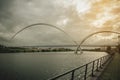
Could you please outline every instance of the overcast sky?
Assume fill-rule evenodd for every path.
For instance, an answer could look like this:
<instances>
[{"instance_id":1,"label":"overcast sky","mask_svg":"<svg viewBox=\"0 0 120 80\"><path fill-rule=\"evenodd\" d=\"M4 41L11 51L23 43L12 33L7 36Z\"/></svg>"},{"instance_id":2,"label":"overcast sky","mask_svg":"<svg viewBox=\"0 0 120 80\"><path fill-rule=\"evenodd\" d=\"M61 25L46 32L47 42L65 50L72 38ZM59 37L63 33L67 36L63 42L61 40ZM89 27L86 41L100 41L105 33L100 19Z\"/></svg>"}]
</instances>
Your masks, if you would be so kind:
<instances>
[{"instance_id":1,"label":"overcast sky","mask_svg":"<svg viewBox=\"0 0 120 80\"><path fill-rule=\"evenodd\" d=\"M21 46L26 45L24 46L33 45L44 45L63 44L74 44L70 38L62 32L54 28L47 26L37 26L31 27L25 30L20 33L12 40L9 39L18 31L26 26L36 23L46 23L54 25L65 31L67 33L76 41L79 43L87 35L97 31L107 30L116 31L120 32L120 0L0 0L0 44L3 44L11 46ZM101 42L104 44L108 42L107 44L114 43L116 42L115 37L118 35L110 34L99 34L92 37L87 41L84 43L89 44L97 44Z\"/></svg>"}]
</instances>

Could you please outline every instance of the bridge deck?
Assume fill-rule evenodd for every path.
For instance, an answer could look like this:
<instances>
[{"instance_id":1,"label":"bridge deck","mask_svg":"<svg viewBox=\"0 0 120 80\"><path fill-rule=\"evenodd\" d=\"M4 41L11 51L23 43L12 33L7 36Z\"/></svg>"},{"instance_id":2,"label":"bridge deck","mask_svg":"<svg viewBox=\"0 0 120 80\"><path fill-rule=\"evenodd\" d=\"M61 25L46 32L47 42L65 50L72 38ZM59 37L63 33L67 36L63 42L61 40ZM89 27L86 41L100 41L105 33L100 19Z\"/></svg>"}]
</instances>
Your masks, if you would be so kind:
<instances>
[{"instance_id":1,"label":"bridge deck","mask_svg":"<svg viewBox=\"0 0 120 80\"><path fill-rule=\"evenodd\" d=\"M116 53L114 56L112 62L111 60L111 64L110 62L107 67L102 73L97 80L120 80L120 54Z\"/></svg>"}]
</instances>

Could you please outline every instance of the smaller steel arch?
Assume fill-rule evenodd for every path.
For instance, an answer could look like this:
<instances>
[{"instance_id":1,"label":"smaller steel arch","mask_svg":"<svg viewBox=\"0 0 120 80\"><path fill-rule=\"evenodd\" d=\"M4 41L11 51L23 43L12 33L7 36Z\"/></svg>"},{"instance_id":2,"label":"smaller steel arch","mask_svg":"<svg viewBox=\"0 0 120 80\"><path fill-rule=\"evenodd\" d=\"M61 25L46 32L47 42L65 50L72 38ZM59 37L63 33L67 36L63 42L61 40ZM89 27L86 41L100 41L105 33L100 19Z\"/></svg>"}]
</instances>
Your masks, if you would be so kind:
<instances>
[{"instance_id":1,"label":"smaller steel arch","mask_svg":"<svg viewBox=\"0 0 120 80\"><path fill-rule=\"evenodd\" d=\"M80 49L80 53L83 53L81 47L81 46L87 39L96 34L103 33L111 33L120 34L120 32L110 31L97 31L99 32L95 32L85 37L78 46L76 50L75 51L76 55L77 54L79 49Z\"/></svg>"},{"instance_id":2,"label":"smaller steel arch","mask_svg":"<svg viewBox=\"0 0 120 80\"><path fill-rule=\"evenodd\" d=\"M11 37L11 40L15 38L19 33L28 28L31 27L39 25L44 25L55 28L56 29L62 32L66 35L78 46L78 43L67 33L63 30L59 28L58 27L51 24L45 23L34 23L36 24L32 24L25 27L20 30Z\"/></svg>"}]
</instances>

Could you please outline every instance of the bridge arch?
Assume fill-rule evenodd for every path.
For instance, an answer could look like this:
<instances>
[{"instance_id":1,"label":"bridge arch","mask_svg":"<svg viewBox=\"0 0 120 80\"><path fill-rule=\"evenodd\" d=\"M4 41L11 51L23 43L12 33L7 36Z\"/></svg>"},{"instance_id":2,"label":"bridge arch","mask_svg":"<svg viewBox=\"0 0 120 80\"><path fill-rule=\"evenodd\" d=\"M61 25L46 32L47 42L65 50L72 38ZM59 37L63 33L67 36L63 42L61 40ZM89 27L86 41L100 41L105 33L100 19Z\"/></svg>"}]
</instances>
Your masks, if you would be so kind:
<instances>
[{"instance_id":1,"label":"bridge arch","mask_svg":"<svg viewBox=\"0 0 120 80\"><path fill-rule=\"evenodd\" d=\"M78 43L67 33L63 30L59 28L58 27L51 24L45 23L37 23L33 24L26 26L20 30L12 36L11 40L15 38L19 33L30 27L33 27L39 25L43 25L51 27L56 29L62 32L67 36L78 46Z\"/></svg>"},{"instance_id":2,"label":"bridge arch","mask_svg":"<svg viewBox=\"0 0 120 80\"><path fill-rule=\"evenodd\" d=\"M80 43L75 51L76 55L77 54L79 49L80 49L80 53L82 53L81 45L89 38L93 36L94 35L101 33L111 33L120 34L120 32L110 31L97 31L99 32L95 32L85 37Z\"/></svg>"}]
</instances>

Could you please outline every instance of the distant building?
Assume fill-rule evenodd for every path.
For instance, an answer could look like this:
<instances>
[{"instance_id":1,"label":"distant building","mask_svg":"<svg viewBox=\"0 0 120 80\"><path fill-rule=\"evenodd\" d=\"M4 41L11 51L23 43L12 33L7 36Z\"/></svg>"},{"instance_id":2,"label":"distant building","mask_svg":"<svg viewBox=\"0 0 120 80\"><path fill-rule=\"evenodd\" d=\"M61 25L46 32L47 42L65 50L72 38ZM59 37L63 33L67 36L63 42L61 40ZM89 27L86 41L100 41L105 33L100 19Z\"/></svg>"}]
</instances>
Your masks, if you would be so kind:
<instances>
[{"instance_id":1,"label":"distant building","mask_svg":"<svg viewBox=\"0 0 120 80\"><path fill-rule=\"evenodd\" d=\"M0 44L0 48L5 48L5 46Z\"/></svg>"}]
</instances>

